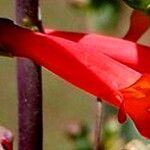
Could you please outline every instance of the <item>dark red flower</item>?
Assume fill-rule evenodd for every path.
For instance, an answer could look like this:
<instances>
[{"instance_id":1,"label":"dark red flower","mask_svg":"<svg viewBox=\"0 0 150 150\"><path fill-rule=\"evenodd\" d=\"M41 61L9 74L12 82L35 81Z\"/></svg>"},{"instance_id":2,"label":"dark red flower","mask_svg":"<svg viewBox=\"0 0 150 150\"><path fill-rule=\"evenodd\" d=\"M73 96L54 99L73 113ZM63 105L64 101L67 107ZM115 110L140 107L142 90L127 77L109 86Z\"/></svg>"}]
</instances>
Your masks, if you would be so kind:
<instances>
[{"instance_id":1,"label":"dark red flower","mask_svg":"<svg viewBox=\"0 0 150 150\"><path fill-rule=\"evenodd\" d=\"M1 126L0 127L0 150L13 150L13 134L11 133L12 132L7 129Z\"/></svg>"}]
</instances>

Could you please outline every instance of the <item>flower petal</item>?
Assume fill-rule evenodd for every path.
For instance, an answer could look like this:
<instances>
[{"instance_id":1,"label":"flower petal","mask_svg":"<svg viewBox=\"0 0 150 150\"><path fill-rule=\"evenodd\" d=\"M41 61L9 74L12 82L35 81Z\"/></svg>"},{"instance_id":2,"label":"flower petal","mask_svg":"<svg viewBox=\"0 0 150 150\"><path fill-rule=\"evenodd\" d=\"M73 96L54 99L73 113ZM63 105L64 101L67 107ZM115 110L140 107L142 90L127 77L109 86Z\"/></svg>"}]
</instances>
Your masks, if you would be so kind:
<instances>
[{"instance_id":1,"label":"flower petal","mask_svg":"<svg viewBox=\"0 0 150 150\"><path fill-rule=\"evenodd\" d=\"M124 108L126 112L131 118L134 122L137 128L142 135L148 138L150 138L150 75L144 75L138 82L130 87L129 87L125 89L121 90L122 95L123 93L124 99Z\"/></svg>"},{"instance_id":2,"label":"flower petal","mask_svg":"<svg viewBox=\"0 0 150 150\"><path fill-rule=\"evenodd\" d=\"M92 34L76 33L72 32L54 31L46 30L48 35L52 35L60 37L77 42L80 44L83 44L87 49L91 49L95 51L99 51L112 58L124 64L129 66L134 69L142 73L150 73L150 60L149 62L150 54L150 47L149 47L142 45L129 41L117 38L105 36L104 35Z\"/></svg>"}]
</instances>

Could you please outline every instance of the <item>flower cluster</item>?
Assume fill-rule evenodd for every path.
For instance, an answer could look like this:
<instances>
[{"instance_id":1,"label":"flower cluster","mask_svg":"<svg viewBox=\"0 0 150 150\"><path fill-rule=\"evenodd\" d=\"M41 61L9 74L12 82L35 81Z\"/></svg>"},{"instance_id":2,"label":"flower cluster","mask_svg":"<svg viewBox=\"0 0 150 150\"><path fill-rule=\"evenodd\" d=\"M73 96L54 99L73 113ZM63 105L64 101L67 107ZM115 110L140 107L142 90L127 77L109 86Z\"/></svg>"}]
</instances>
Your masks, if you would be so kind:
<instances>
[{"instance_id":1,"label":"flower cluster","mask_svg":"<svg viewBox=\"0 0 150 150\"><path fill-rule=\"evenodd\" d=\"M6 19L0 19L0 43L8 52L17 57L25 57L31 59L36 63L43 66L79 88L96 96L119 108L118 118L120 122L124 122L127 115L133 120L139 132L145 137L150 138L150 74L149 76L150 70L150 47L139 44L136 42L150 26L150 18L139 11L133 11L131 18L131 23L130 28L126 36L122 39L106 36L95 34L78 33L59 31L45 29L45 33L34 32L16 25L13 22Z\"/></svg>"}]
</instances>

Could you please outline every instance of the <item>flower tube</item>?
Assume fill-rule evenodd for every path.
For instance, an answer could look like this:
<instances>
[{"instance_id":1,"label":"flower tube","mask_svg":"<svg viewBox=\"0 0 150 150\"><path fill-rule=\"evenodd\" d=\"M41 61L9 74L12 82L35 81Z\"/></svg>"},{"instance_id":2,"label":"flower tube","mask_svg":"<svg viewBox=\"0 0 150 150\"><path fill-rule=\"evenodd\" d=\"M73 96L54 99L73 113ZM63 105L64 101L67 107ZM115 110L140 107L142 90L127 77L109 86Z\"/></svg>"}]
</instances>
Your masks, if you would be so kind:
<instances>
[{"instance_id":1,"label":"flower tube","mask_svg":"<svg viewBox=\"0 0 150 150\"><path fill-rule=\"evenodd\" d=\"M130 26L128 31L125 37L124 38L129 40L132 41L136 41L134 42L138 41L139 38L149 29L150 25L150 17L142 12L140 11L134 10L131 15L130 20Z\"/></svg>"}]
</instances>

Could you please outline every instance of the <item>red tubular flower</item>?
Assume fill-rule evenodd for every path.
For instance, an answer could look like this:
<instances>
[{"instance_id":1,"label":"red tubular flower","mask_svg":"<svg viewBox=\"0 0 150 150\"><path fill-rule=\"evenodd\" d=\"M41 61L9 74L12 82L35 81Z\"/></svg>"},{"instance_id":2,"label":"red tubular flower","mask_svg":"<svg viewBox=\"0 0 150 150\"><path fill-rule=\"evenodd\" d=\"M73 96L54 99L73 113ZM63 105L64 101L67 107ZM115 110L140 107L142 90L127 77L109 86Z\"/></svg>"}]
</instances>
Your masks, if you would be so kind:
<instances>
[{"instance_id":1,"label":"red tubular flower","mask_svg":"<svg viewBox=\"0 0 150 150\"><path fill-rule=\"evenodd\" d=\"M86 38L86 43L91 42L93 37L98 37L95 35L88 35L83 38L83 34L76 34L69 40L55 36L38 33L33 32L22 28L15 25L11 22L2 20L0 23L0 43L7 49L15 56L23 57L27 57L33 60L38 64L42 65L56 74L80 88L96 96L105 100L109 103L115 106L120 108L119 119L122 123L125 119L127 114L132 118L141 134L149 138L150 138L150 115L149 111L150 105L149 93L150 89L150 76L142 74L136 70L134 70L127 66L105 55L101 50L102 46L99 46L100 49L95 49L99 42L98 39L94 45L90 44L83 44ZM150 48L138 45L132 42L127 41L108 37L100 36L102 44L108 46L110 50L115 50L116 48L120 49L124 52L128 47L128 45L133 48L135 52L136 52L140 49L142 51L146 51ZM68 38L72 33L66 34L62 33L64 38L64 34ZM132 55L137 59L136 53ZM87 41L88 37L91 39ZM140 109L135 109L137 107Z\"/></svg>"},{"instance_id":2,"label":"red tubular flower","mask_svg":"<svg viewBox=\"0 0 150 150\"><path fill-rule=\"evenodd\" d=\"M150 17L142 12L137 10L134 10L131 16L130 21L130 26L129 30L124 38L130 40L130 41L134 41L136 42L143 34L150 26Z\"/></svg>"},{"instance_id":3,"label":"red tubular flower","mask_svg":"<svg viewBox=\"0 0 150 150\"><path fill-rule=\"evenodd\" d=\"M132 41L137 41L145 31L149 28L150 24L150 20L149 17L138 11L134 11L131 17L131 24L129 30L127 34L124 38L130 40L131 41L125 41L120 39L115 39L113 38L100 35L92 34L71 33L55 31L48 31L48 34L57 36L65 38L80 43L78 44L82 44L87 48L85 49L90 49L96 53L100 51L105 54L131 67L143 73L150 73L149 64L150 66L149 56L150 58L150 48L145 46L139 45L133 42L129 42ZM139 130L144 136L149 137L150 133L149 129L150 125L150 123L148 123L148 120L150 120L150 110L149 108L150 104L149 95L150 79L147 75L147 78L143 77L134 85L126 89L120 91L123 93L125 101L122 104L120 108L119 115L119 121L123 123L126 118L125 112L127 112L129 116L133 119L136 124L136 125Z\"/></svg>"},{"instance_id":4,"label":"red tubular flower","mask_svg":"<svg viewBox=\"0 0 150 150\"><path fill-rule=\"evenodd\" d=\"M44 34L32 32L27 29L24 29L15 25L11 23L4 23L0 25L1 32L0 41L6 49L8 49L14 56L27 57L33 60L37 63L42 65L53 72L62 77L68 81L81 88L87 91L96 96L101 96L102 98L109 99L109 101L115 101L117 100L112 98L115 97L108 95L108 93L117 94L118 89L122 89L129 86L137 81L142 75L128 67L106 56L100 52L93 52L89 49L83 48L85 47L74 42L61 38L53 36L49 36ZM111 102L118 106L120 105L120 100L116 102ZM107 77L108 72L112 73ZM125 73L128 78L126 81ZM6 36L8 32L9 36Z\"/></svg>"}]
</instances>

